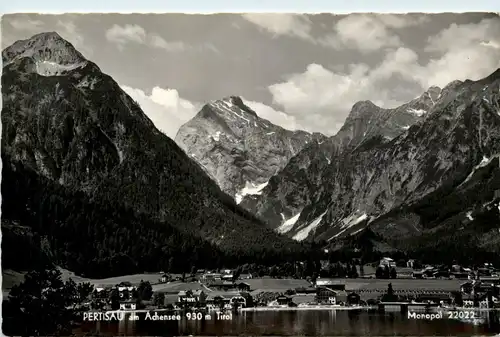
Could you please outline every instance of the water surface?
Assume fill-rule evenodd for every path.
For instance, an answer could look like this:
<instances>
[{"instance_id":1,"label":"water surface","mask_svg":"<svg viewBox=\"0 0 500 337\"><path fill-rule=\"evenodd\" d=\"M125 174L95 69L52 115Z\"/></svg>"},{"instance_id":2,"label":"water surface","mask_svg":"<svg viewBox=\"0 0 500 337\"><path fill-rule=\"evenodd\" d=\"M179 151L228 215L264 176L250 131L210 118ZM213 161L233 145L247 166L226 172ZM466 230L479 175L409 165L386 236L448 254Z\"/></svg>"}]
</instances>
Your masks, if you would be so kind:
<instances>
[{"instance_id":1,"label":"water surface","mask_svg":"<svg viewBox=\"0 0 500 337\"><path fill-rule=\"evenodd\" d=\"M500 332L499 312L483 312L477 313L475 322L468 322L445 318L436 320L422 320L408 319L407 315L399 312L389 313L382 313L375 310L363 310L343 311L327 310L321 311L317 310L309 311L255 311L241 312L233 315L231 320L217 320L214 313L211 319L203 319L199 321L195 321L184 318L179 321L157 321L145 320L144 314L139 314L139 319L108 322L86 322L77 332L81 334L86 332L97 331L103 335L149 336L200 335L220 336L229 335L254 335L307 336L371 336L451 336L495 335Z\"/></svg>"}]
</instances>

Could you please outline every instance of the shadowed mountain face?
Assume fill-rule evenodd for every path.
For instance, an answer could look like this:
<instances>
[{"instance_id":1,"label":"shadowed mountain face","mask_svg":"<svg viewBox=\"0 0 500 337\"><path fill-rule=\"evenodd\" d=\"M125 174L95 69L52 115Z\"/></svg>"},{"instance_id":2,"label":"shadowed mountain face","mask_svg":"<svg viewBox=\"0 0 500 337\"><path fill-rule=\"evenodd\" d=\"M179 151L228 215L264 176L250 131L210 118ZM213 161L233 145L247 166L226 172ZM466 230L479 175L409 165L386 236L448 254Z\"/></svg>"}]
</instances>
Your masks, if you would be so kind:
<instances>
[{"instance_id":1,"label":"shadowed mountain face","mask_svg":"<svg viewBox=\"0 0 500 337\"><path fill-rule=\"evenodd\" d=\"M275 125L264 119L258 117L254 111L245 105L240 97L229 97L206 104L194 118L182 126L178 132L175 141L187 154L200 163L219 185L223 191L234 197L238 204L244 195L259 194L261 189L266 185L271 176L275 174L283 168L291 157L296 154L307 144L313 142L320 142L327 137L320 134L312 134L302 131L289 131Z\"/></svg>"},{"instance_id":2,"label":"shadowed mountain face","mask_svg":"<svg viewBox=\"0 0 500 337\"><path fill-rule=\"evenodd\" d=\"M232 199L224 193L219 188L196 162L191 159L170 139L158 131L137 105L118 85L111 77L101 72L97 65L87 60L66 41L55 33L43 33L26 40L17 42L3 51L2 93L3 97L2 120L3 125L2 150L8 160L4 165L19 165L54 183L74 191L83 191L94 202L118 202L124 207L133 209L135 213L145 215L155 221L168 223L182 232L192 233L223 248L232 248L243 251L265 246L267 241L269 250L288 245L290 241L275 234L251 214L237 207Z\"/></svg>"},{"instance_id":3,"label":"shadowed mountain face","mask_svg":"<svg viewBox=\"0 0 500 337\"><path fill-rule=\"evenodd\" d=\"M473 222L467 214L475 212L482 213L485 207L496 207L495 190L500 189L499 165L500 147L500 70L480 81L452 82L442 90L434 87L415 100L396 109L380 109L368 101L355 104L343 128L323 144L307 147L294 157L282 171L272 178L260 196L246 197L241 205L268 221L270 226L299 240L314 238L332 240L361 230L369 224L374 231L389 239L413 237L451 223L461 227ZM430 216L429 212L442 213L439 217ZM498 232L499 217L493 230Z\"/></svg>"}]
</instances>

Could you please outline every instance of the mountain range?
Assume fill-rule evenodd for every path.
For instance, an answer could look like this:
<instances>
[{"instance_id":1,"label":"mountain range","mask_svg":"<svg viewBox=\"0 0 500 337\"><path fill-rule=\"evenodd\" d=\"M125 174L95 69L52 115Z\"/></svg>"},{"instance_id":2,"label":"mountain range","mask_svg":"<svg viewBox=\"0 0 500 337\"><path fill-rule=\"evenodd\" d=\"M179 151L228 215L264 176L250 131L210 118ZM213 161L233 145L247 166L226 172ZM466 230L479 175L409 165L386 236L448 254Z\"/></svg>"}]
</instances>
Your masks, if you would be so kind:
<instances>
[{"instance_id":1,"label":"mountain range","mask_svg":"<svg viewBox=\"0 0 500 337\"><path fill-rule=\"evenodd\" d=\"M275 264L296 259L306 260L324 248L335 250L397 250L425 259L434 259L445 250L453 258L468 259L479 254L500 252L500 69L478 81L453 81L443 88L431 87L420 96L401 106L389 109L379 107L369 100L354 104L342 128L333 136L283 129L260 117L236 95L207 103L196 116L179 129L174 141L159 131L134 100L123 91L118 84L56 33L48 32L15 43L3 51L2 106L2 229L10 241L3 244L5 262L17 267L16 256L22 255L37 261L49 260L73 271L99 277L150 270L181 270L186 266L217 267L247 263ZM29 249L19 252L21 245L30 245Z\"/></svg>"},{"instance_id":2,"label":"mountain range","mask_svg":"<svg viewBox=\"0 0 500 337\"><path fill-rule=\"evenodd\" d=\"M396 109L382 109L369 102L356 103L341 130L322 144L314 144L304 149L291 159L285 168L271 179L260 195L246 197L240 205L267 221L269 226L298 240L323 240L336 243L340 238L355 234L367 228L394 247L405 249L439 238L445 241L453 237L462 236L486 249L499 249L500 230L500 69L485 78L477 81L454 81L442 89L432 87L420 97ZM465 239L451 241L463 243Z\"/></svg>"},{"instance_id":3,"label":"mountain range","mask_svg":"<svg viewBox=\"0 0 500 337\"><path fill-rule=\"evenodd\" d=\"M111 77L103 73L96 64L86 59L67 41L54 32L36 34L30 39L18 41L3 51L2 96L2 154L4 175L11 172L14 185L24 186L24 192L11 188L2 188L3 198L22 205L40 205L48 219L68 230L64 235L47 222L38 230L53 248L59 247L57 259L64 263L66 254L85 254L90 249L97 249L96 243L89 243L87 247L78 242L86 236L92 237L96 233L87 233L84 223L71 229L71 215L65 215L57 208L65 207L63 195L70 195L98 209L121 209L125 212L132 210L135 217L146 218L156 232L161 225L180 235L194 236L241 260L246 256L262 256L284 249L288 252L298 246L291 240L279 235L250 213L238 207L232 198L225 194L201 167L170 139L159 131L138 106ZM33 228L34 224L21 222L36 219L36 209L8 209L3 202L3 222L8 221ZM159 241L156 246L147 248L167 263L168 257L160 252L172 251ZM93 257L97 259L112 258L114 253L108 250L104 241ZM87 263L84 258L75 258L80 268ZM129 242L138 233L123 233ZM32 217L27 220L22 211L30 213ZM127 258L138 259L137 251ZM114 225L120 234L120 222ZM70 233L84 236L71 238Z\"/></svg>"},{"instance_id":4,"label":"mountain range","mask_svg":"<svg viewBox=\"0 0 500 337\"><path fill-rule=\"evenodd\" d=\"M243 200L242 206L265 219L281 232L288 232L302 209L312 200L311 198L319 186L323 184L319 175L329 166L334 158L342 153L355 150L363 144L377 140L386 142L403 133L416 123L423 120L426 112L431 108L441 91L438 87L433 87L419 97L400 107L393 109L382 109L370 101L362 101L354 104L344 124L336 135L318 144L312 144L292 158L286 167L270 181L269 187L263 190L261 196L249 196ZM297 237L303 237L302 233Z\"/></svg>"}]
</instances>

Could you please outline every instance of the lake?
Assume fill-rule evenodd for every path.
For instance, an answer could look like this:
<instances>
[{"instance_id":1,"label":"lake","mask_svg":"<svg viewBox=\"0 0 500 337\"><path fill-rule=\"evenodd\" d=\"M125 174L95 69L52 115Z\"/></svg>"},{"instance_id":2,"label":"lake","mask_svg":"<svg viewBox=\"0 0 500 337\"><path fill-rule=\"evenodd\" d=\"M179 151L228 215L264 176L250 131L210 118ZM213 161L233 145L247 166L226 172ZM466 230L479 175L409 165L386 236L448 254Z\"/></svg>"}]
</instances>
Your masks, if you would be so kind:
<instances>
[{"instance_id":1,"label":"lake","mask_svg":"<svg viewBox=\"0 0 500 337\"><path fill-rule=\"evenodd\" d=\"M298 311L250 311L233 314L231 320L217 320L214 313L211 318L198 321L189 320L185 317L178 321L158 321L146 320L144 314L138 314L139 320L126 319L121 321L105 322L85 322L75 333L82 335L87 332L97 332L101 335L118 336L143 336L206 335L215 336L236 335L325 336L362 336L366 335L389 336L399 335L428 336L458 336L493 335L500 332L499 312L478 312L475 324L445 317L437 320L409 319L407 315L399 312L385 313L374 310L355 310L351 311L333 310L308 310Z\"/></svg>"}]
</instances>

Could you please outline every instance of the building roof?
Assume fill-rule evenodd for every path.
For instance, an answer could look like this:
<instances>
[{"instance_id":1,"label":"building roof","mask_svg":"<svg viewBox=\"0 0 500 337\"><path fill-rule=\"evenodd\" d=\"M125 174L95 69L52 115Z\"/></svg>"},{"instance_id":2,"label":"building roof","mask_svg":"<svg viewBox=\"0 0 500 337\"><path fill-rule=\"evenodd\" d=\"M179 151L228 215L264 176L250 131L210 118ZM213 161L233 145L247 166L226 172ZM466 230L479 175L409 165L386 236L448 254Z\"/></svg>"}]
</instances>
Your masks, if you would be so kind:
<instances>
[{"instance_id":1,"label":"building roof","mask_svg":"<svg viewBox=\"0 0 500 337\"><path fill-rule=\"evenodd\" d=\"M346 302L347 300L347 296L348 296L346 291L337 291L335 297L337 302Z\"/></svg>"},{"instance_id":2,"label":"building roof","mask_svg":"<svg viewBox=\"0 0 500 337\"><path fill-rule=\"evenodd\" d=\"M216 297L214 296L229 297L240 296L241 294L240 292L236 291L214 291L207 293L208 297Z\"/></svg>"},{"instance_id":3,"label":"building roof","mask_svg":"<svg viewBox=\"0 0 500 337\"><path fill-rule=\"evenodd\" d=\"M123 291L125 290L132 291L136 288L132 286L119 286L118 289L118 291Z\"/></svg>"},{"instance_id":4,"label":"building roof","mask_svg":"<svg viewBox=\"0 0 500 337\"><path fill-rule=\"evenodd\" d=\"M125 299L127 300L122 300L118 302L120 303L134 303L135 305L135 300L131 299Z\"/></svg>"},{"instance_id":5,"label":"building roof","mask_svg":"<svg viewBox=\"0 0 500 337\"><path fill-rule=\"evenodd\" d=\"M440 294L425 294L417 296L417 299L424 299L441 300L446 300L450 299L450 294L444 293Z\"/></svg>"},{"instance_id":6,"label":"building roof","mask_svg":"<svg viewBox=\"0 0 500 337\"><path fill-rule=\"evenodd\" d=\"M217 297L228 300L236 297L245 299L245 297L238 293L229 293L231 294L226 293L222 293L214 294L210 293L207 297L207 300L212 300Z\"/></svg>"},{"instance_id":7,"label":"building roof","mask_svg":"<svg viewBox=\"0 0 500 337\"><path fill-rule=\"evenodd\" d=\"M334 290L329 288L325 286L321 286L315 289L318 291L319 290L326 290L330 292L332 292L336 294L338 291L339 290Z\"/></svg>"},{"instance_id":8,"label":"building roof","mask_svg":"<svg viewBox=\"0 0 500 337\"><path fill-rule=\"evenodd\" d=\"M220 282L215 282L210 285L212 287L232 287L236 285L232 282L222 281L218 281Z\"/></svg>"}]
</instances>

